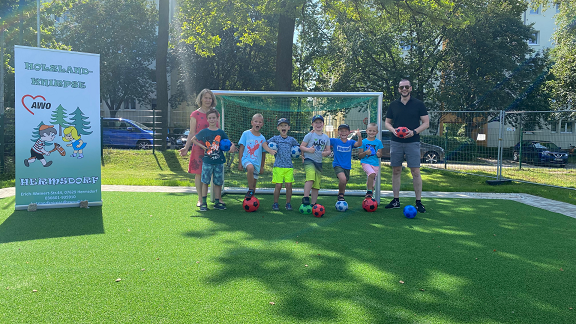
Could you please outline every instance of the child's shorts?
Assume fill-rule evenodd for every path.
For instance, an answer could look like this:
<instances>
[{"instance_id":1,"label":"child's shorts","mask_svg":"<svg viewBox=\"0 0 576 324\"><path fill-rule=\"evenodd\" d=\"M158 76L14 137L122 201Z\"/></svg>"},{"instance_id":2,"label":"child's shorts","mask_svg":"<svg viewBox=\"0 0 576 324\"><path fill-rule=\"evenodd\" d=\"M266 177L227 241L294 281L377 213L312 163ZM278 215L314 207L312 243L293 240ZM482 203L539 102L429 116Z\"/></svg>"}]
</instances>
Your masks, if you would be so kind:
<instances>
[{"instance_id":1,"label":"child's shorts","mask_svg":"<svg viewBox=\"0 0 576 324\"><path fill-rule=\"evenodd\" d=\"M202 168L201 178L201 182L205 184L210 184L211 180L213 180L215 186L222 186L224 181L224 164L215 164L203 163Z\"/></svg>"},{"instance_id":2,"label":"child's shorts","mask_svg":"<svg viewBox=\"0 0 576 324\"><path fill-rule=\"evenodd\" d=\"M316 167L313 161L306 159L304 161L304 166L306 177L306 181L312 181L314 182L312 188L315 189L320 189L321 173Z\"/></svg>"},{"instance_id":3,"label":"child's shorts","mask_svg":"<svg viewBox=\"0 0 576 324\"><path fill-rule=\"evenodd\" d=\"M368 176L370 176L372 174L377 174L379 171L380 167L379 166L375 166L365 163L363 163L361 164L363 169L367 175Z\"/></svg>"},{"instance_id":4,"label":"child's shorts","mask_svg":"<svg viewBox=\"0 0 576 324\"><path fill-rule=\"evenodd\" d=\"M334 170L337 177L339 173L344 173L346 178L346 181L349 181L350 175L350 171L349 169L345 169L339 166L335 166L334 169Z\"/></svg>"},{"instance_id":5,"label":"child's shorts","mask_svg":"<svg viewBox=\"0 0 576 324\"><path fill-rule=\"evenodd\" d=\"M243 163L242 165L245 171L246 171L248 165L253 165L254 169L253 175L254 179L258 179L259 177L260 166L259 165L255 165L248 161L243 161Z\"/></svg>"},{"instance_id":6,"label":"child's shorts","mask_svg":"<svg viewBox=\"0 0 576 324\"><path fill-rule=\"evenodd\" d=\"M294 181L293 172L293 168L286 168L274 167L273 170L272 183L293 183Z\"/></svg>"}]
</instances>

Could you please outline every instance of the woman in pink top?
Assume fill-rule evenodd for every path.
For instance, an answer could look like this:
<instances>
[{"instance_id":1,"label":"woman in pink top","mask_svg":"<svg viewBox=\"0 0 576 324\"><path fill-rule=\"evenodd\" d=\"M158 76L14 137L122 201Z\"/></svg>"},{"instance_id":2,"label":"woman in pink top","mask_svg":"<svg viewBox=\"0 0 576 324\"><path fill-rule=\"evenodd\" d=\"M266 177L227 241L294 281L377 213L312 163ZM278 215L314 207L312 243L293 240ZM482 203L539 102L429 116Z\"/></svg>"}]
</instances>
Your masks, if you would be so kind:
<instances>
[{"instance_id":1,"label":"woman in pink top","mask_svg":"<svg viewBox=\"0 0 576 324\"><path fill-rule=\"evenodd\" d=\"M180 155L185 157L191 145L192 147L189 163L188 172L195 175L195 184L197 192L200 193L202 184L201 182L202 158L204 154L204 150L198 146L193 144L191 139L200 131L208 127L208 122L206 116L206 112L211 108L216 107L216 98L212 91L208 89L203 89L198 95L195 102L199 107L197 110L193 111L190 117L190 129L185 146L180 151ZM200 195L198 195L198 200L197 207L199 207L202 203ZM220 127L218 122L218 127Z\"/></svg>"}]
</instances>

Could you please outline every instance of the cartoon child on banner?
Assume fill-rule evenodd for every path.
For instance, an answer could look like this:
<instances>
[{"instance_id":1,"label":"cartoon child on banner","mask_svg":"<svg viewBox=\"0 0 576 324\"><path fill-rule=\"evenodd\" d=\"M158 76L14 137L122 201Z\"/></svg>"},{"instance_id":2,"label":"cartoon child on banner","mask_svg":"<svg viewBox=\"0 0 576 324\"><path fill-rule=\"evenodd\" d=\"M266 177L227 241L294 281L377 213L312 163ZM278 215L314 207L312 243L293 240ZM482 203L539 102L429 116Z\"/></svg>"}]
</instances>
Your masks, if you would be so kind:
<instances>
[{"instance_id":1,"label":"cartoon child on banner","mask_svg":"<svg viewBox=\"0 0 576 324\"><path fill-rule=\"evenodd\" d=\"M78 155L78 159L83 158L83 149L87 143L83 142L76 128L71 125L63 130L64 135L62 139L67 142L74 141L66 146L72 146L74 151L71 157L75 157Z\"/></svg>"},{"instance_id":2,"label":"cartoon child on banner","mask_svg":"<svg viewBox=\"0 0 576 324\"><path fill-rule=\"evenodd\" d=\"M44 167L49 167L53 161L46 161L43 155L48 155L55 150L58 149L59 145L55 143L55 149L51 151L46 151L45 147L45 143L53 141L57 133L56 129L51 125L43 125L39 127L39 140L38 138L30 151L31 153L31 157L24 160L25 167L29 167L29 165L39 159ZM63 149L59 150L60 154L62 154Z\"/></svg>"}]
</instances>

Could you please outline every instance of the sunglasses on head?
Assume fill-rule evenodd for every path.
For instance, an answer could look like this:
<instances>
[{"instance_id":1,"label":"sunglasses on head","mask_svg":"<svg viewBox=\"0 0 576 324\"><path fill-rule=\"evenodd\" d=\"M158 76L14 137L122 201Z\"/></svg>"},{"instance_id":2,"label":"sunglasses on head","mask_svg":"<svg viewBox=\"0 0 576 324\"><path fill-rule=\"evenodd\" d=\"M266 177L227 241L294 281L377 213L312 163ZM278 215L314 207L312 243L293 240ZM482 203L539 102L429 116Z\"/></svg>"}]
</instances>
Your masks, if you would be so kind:
<instances>
[{"instance_id":1,"label":"sunglasses on head","mask_svg":"<svg viewBox=\"0 0 576 324\"><path fill-rule=\"evenodd\" d=\"M411 85L406 85L404 86L399 86L399 88L400 90L405 89L410 89Z\"/></svg>"}]
</instances>

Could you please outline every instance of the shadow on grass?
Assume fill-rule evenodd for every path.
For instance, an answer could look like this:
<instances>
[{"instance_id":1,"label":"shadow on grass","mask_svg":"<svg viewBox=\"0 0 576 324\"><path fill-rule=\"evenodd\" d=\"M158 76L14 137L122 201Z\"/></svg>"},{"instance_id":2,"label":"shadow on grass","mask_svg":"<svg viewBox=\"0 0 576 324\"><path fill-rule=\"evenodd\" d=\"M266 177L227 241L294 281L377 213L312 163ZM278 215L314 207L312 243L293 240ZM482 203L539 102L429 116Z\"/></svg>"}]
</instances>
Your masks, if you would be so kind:
<instances>
[{"instance_id":1,"label":"shadow on grass","mask_svg":"<svg viewBox=\"0 0 576 324\"><path fill-rule=\"evenodd\" d=\"M225 231L246 233L241 240L225 242L231 247L216 259L223 267L221 271L212 275L209 280L216 286L239 281L260 282L276 299L275 312L292 321L313 321L328 322L339 321L412 323L417 322L471 323L488 322L567 323L574 319L570 297L576 289L576 281L563 269L576 268L576 262L572 256L576 243L576 230L573 219L514 202L499 200L438 199L427 201L428 212L410 221L403 217L401 210L379 210L375 213L364 213L359 207L360 202L349 201L351 209L345 213L337 213L330 208L325 218L319 219L294 213L275 213L267 210L273 197L261 196L260 201L263 209L251 214L231 208L224 214L211 213L209 219L216 224L214 231L189 232L184 235L196 238L221 235ZM333 198L320 197L319 203L331 206Z\"/></svg>"},{"instance_id":2,"label":"shadow on grass","mask_svg":"<svg viewBox=\"0 0 576 324\"><path fill-rule=\"evenodd\" d=\"M92 207L87 209L74 208L50 209L41 209L35 212L21 211L14 211L4 222L0 224L0 243L5 243L32 240L83 235L100 234L104 233L103 219L101 207Z\"/></svg>"}]
</instances>

